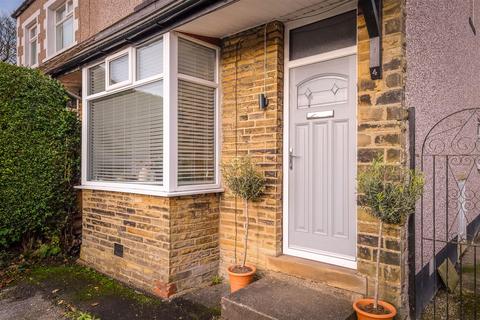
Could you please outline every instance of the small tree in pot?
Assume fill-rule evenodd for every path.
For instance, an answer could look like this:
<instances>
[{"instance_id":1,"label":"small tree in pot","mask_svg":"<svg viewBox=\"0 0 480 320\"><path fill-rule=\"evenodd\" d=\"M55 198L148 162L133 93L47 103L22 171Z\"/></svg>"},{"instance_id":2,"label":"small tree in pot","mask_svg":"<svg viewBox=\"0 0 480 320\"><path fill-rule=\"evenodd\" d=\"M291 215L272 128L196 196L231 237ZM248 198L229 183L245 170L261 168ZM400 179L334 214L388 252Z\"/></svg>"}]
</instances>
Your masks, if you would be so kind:
<instances>
[{"instance_id":1,"label":"small tree in pot","mask_svg":"<svg viewBox=\"0 0 480 320\"><path fill-rule=\"evenodd\" d=\"M405 223L409 214L413 213L415 209L415 204L423 192L424 180L423 175L407 168L385 164L382 158L374 159L374 163L358 176L358 188L360 203L370 214L379 220L379 230L376 260L376 282L374 294L374 299L363 299L357 300L354 304L354 308L357 313L358 319L392 319L396 314L395 308L391 305L383 301L379 301L379 277L381 245L383 229L384 224L397 225L401 225Z\"/></svg>"},{"instance_id":2,"label":"small tree in pot","mask_svg":"<svg viewBox=\"0 0 480 320\"><path fill-rule=\"evenodd\" d=\"M252 282L256 269L254 266L246 264L249 229L249 214L248 210L249 202L258 200L261 196L265 188L265 179L261 173L257 170L249 157L243 157L241 158L235 158L231 161L223 166L222 171L225 183L232 193L243 200L245 221L244 226L244 250L242 259L239 265L236 260L234 265L229 267L228 271L230 279L231 293L246 286Z\"/></svg>"}]
</instances>

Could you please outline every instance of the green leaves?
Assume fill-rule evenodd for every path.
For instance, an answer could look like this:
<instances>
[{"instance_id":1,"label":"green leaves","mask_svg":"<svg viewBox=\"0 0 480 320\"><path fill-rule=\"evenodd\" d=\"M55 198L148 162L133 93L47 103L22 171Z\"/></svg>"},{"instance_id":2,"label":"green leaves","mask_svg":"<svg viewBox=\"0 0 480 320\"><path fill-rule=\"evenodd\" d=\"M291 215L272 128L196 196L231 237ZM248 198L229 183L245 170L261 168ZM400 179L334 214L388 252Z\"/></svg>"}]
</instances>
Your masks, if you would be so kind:
<instances>
[{"instance_id":1,"label":"green leaves","mask_svg":"<svg viewBox=\"0 0 480 320\"><path fill-rule=\"evenodd\" d=\"M75 192L72 187L77 183L79 175L79 163L80 127L77 115L66 108L68 97L61 84L36 70L0 63L0 247L7 247L20 242L29 242L33 239L50 238L52 233L58 234L63 227L67 216L75 210Z\"/></svg>"},{"instance_id":2,"label":"green leaves","mask_svg":"<svg viewBox=\"0 0 480 320\"><path fill-rule=\"evenodd\" d=\"M232 192L235 195L247 201L254 201L260 198L264 191L265 187L265 179L261 173L257 171L257 170L249 157L244 157L240 158L235 158L228 163L223 165L222 171L225 183Z\"/></svg>"},{"instance_id":3,"label":"green leaves","mask_svg":"<svg viewBox=\"0 0 480 320\"><path fill-rule=\"evenodd\" d=\"M364 207L374 216L386 223L391 224L402 224L408 215L414 212L416 202L423 192L424 180L423 175L412 170L402 167L385 164L381 158L375 160L365 171L359 174L358 179L358 188L360 204Z\"/></svg>"}]
</instances>

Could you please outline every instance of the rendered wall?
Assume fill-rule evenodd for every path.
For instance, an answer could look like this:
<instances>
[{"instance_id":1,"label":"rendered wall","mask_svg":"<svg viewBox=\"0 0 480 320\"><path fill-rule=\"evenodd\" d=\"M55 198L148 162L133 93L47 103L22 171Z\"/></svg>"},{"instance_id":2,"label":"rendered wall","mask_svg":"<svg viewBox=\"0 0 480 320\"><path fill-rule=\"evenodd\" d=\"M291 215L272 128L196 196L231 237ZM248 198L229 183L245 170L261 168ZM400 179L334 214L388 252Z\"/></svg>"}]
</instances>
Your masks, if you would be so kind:
<instances>
[{"instance_id":1,"label":"rendered wall","mask_svg":"<svg viewBox=\"0 0 480 320\"><path fill-rule=\"evenodd\" d=\"M437 255L437 267L447 255L455 262L457 258L455 246L447 248L443 242L437 241L433 250L433 240L421 240L422 234L426 238L433 239L435 227L435 238L442 241L447 240L447 219L450 240L457 234L459 214L456 206L458 195L453 194L458 188L455 180L469 171L470 163L462 167L452 161L459 150L451 152L448 169L445 156L436 157L434 170L432 156L421 157L423 141L431 128L444 117L463 109L480 107L480 91L477 86L480 81L480 37L474 35L468 21L469 17L480 14L480 7L476 5L475 12L471 1L425 0L408 0L406 32L407 38L407 52L406 105L415 109L416 137L415 143L417 168L421 169L422 159L426 182L423 205L423 213L419 206L416 212L416 263L417 283L417 311L421 311L422 304L427 303L434 293L436 272L433 263L433 252ZM459 132L458 137L476 138L476 123L470 122L460 131L456 129L438 137L437 147L444 143L448 150L451 146L452 137ZM468 113L453 117L441 124L434 133L460 126ZM468 187L471 195L480 194L479 177L477 170L472 170ZM478 218L478 209L468 210L468 220L471 222ZM470 208L478 208L475 200L468 195L466 206ZM432 154L441 154L441 149L437 148ZM432 151L431 145L427 144L425 151ZM480 26L477 19L476 27L478 33ZM433 191L435 170L435 194ZM447 208L447 198L450 204Z\"/></svg>"}]
</instances>

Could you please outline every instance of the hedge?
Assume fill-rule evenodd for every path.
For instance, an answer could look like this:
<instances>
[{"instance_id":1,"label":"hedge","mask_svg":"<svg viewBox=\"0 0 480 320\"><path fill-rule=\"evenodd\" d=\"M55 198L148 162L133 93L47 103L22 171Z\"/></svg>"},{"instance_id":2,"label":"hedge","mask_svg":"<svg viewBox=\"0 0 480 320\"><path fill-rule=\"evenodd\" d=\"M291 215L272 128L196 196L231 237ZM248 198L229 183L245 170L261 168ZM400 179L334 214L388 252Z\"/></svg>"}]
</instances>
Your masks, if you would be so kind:
<instances>
[{"instance_id":1,"label":"hedge","mask_svg":"<svg viewBox=\"0 0 480 320\"><path fill-rule=\"evenodd\" d=\"M79 175L79 161L80 127L76 113L67 109L68 98L67 93L60 83L36 70L0 63L0 249L20 244L25 244L61 233L76 206L76 195L73 186L77 183Z\"/></svg>"}]
</instances>

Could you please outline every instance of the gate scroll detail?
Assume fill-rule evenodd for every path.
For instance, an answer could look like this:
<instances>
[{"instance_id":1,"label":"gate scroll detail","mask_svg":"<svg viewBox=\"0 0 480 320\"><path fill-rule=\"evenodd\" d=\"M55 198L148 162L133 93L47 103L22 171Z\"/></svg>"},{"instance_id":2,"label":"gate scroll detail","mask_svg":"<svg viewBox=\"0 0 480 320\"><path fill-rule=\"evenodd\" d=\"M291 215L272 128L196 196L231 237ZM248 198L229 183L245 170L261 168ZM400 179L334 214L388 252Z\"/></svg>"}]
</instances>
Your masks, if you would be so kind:
<instances>
[{"instance_id":1,"label":"gate scroll detail","mask_svg":"<svg viewBox=\"0 0 480 320\"><path fill-rule=\"evenodd\" d=\"M421 150L420 169L425 174L425 190L418 206L415 221L416 237L415 268L416 304L417 318L428 319L476 319L480 317L480 309L477 292L477 266L477 250L480 245L477 236L480 225L480 107L462 110L448 115L434 125L424 139Z\"/></svg>"}]
</instances>

